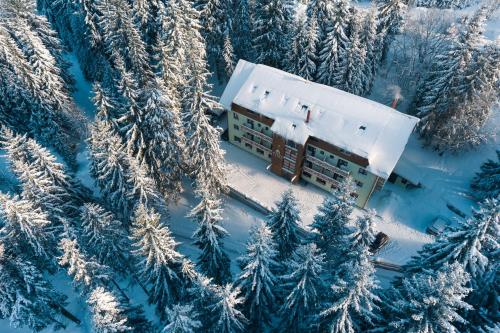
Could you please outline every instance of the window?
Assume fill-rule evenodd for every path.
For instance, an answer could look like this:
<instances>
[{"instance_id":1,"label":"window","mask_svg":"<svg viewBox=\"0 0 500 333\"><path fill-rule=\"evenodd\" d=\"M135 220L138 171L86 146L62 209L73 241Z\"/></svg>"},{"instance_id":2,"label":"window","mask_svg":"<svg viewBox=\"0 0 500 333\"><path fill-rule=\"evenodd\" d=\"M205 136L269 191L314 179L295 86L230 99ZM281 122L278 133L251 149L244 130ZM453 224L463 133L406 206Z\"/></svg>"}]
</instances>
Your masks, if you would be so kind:
<instances>
[{"instance_id":1,"label":"window","mask_svg":"<svg viewBox=\"0 0 500 333\"><path fill-rule=\"evenodd\" d=\"M252 145L248 143L245 143L245 146L250 149L252 149Z\"/></svg>"},{"instance_id":2,"label":"window","mask_svg":"<svg viewBox=\"0 0 500 333\"><path fill-rule=\"evenodd\" d=\"M288 147L295 148L296 148L296 143L290 140L287 140L286 146L287 145Z\"/></svg>"},{"instance_id":3,"label":"window","mask_svg":"<svg viewBox=\"0 0 500 333\"><path fill-rule=\"evenodd\" d=\"M334 159L334 155L331 155L330 153L329 158L333 160Z\"/></svg>"},{"instance_id":4,"label":"window","mask_svg":"<svg viewBox=\"0 0 500 333\"><path fill-rule=\"evenodd\" d=\"M333 177L334 179L340 182L342 182L344 180L344 176L340 175L336 173L335 173Z\"/></svg>"},{"instance_id":5,"label":"window","mask_svg":"<svg viewBox=\"0 0 500 333\"><path fill-rule=\"evenodd\" d=\"M367 173L366 169L362 168L359 168L358 173L363 175L367 175Z\"/></svg>"},{"instance_id":6,"label":"window","mask_svg":"<svg viewBox=\"0 0 500 333\"><path fill-rule=\"evenodd\" d=\"M266 131L270 129L269 128L267 125L265 128Z\"/></svg>"},{"instance_id":7,"label":"window","mask_svg":"<svg viewBox=\"0 0 500 333\"><path fill-rule=\"evenodd\" d=\"M258 148L256 148L256 150L259 154L264 155L264 151L262 149Z\"/></svg>"},{"instance_id":8,"label":"window","mask_svg":"<svg viewBox=\"0 0 500 333\"><path fill-rule=\"evenodd\" d=\"M308 178L311 178L311 174L307 172L304 171L303 174L305 176Z\"/></svg>"},{"instance_id":9,"label":"window","mask_svg":"<svg viewBox=\"0 0 500 333\"><path fill-rule=\"evenodd\" d=\"M341 150L339 151L345 155L350 156L351 154L351 153L343 149L339 149Z\"/></svg>"},{"instance_id":10,"label":"window","mask_svg":"<svg viewBox=\"0 0 500 333\"><path fill-rule=\"evenodd\" d=\"M261 124L259 123L256 124L258 125L256 126L261 127Z\"/></svg>"},{"instance_id":11,"label":"window","mask_svg":"<svg viewBox=\"0 0 500 333\"><path fill-rule=\"evenodd\" d=\"M254 121L249 119L246 120L248 121L246 121L248 125L248 128L249 126L252 130L254 127Z\"/></svg>"},{"instance_id":12,"label":"window","mask_svg":"<svg viewBox=\"0 0 500 333\"><path fill-rule=\"evenodd\" d=\"M237 136L234 136L234 141L240 143L241 143L241 138Z\"/></svg>"},{"instance_id":13,"label":"window","mask_svg":"<svg viewBox=\"0 0 500 333\"><path fill-rule=\"evenodd\" d=\"M310 154L310 155L314 157L316 152L316 148L310 145L307 146L307 150Z\"/></svg>"},{"instance_id":14,"label":"window","mask_svg":"<svg viewBox=\"0 0 500 333\"><path fill-rule=\"evenodd\" d=\"M320 155L324 155L324 151L320 150Z\"/></svg>"},{"instance_id":15,"label":"window","mask_svg":"<svg viewBox=\"0 0 500 333\"><path fill-rule=\"evenodd\" d=\"M233 112L233 118L235 119L239 119L238 114L235 112Z\"/></svg>"},{"instance_id":16,"label":"window","mask_svg":"<svg viewBox=\"0 0 500 333\"><path fill-rule=\"evenodd\" d=\"M336 189L339 187L335 184L331 184L331 189Z\"/></svg>"},{"instance_id":17,"label":"window","mask_svg":"<svg viewBox=\"0 0 500 333\"><path fill-rule=\"evenodd\" d=\"M353 193L350 194L350 196L356 199L357 197L358 199L358 194L353 192Z\"/></svg>"},{"instance_id":18,"label":"window","mask_svg":"<svg viewBox=\"0 0 500 333\"><path fill-rule=\"evenodd\" d=\"M359 181L356 180L355 182L358 188L359 186L359 188L363 187L363 183Z\"/></svg>"},{"instance_id":19,"label":"window","mask_svg":"<svg viewBox=\"0 0 500 333\"><path fill-rule=\"evenodd\" d=\"M235 130L239 130L239 126L235 124L233 126Z\"/></svg>"},{"instance_id":20,"label":"window","mask_svg":"<svg viewBox=\"0 0 500 333\"><path fill-rule=\"evenodd\" d=\"M321 184L324 185L326 185L326 181L318 177L316 177L316 181Z\"/></svg>"},{"instance_id":21,"label":"window","mask_svg":"<svg viewBox=\"0 0 500 333\"><path fill-rule=\"evenodd\" d=\"M348 166L348 162L339 158L337 164L337 165L339 168L346 167Z\"/></svg>"},{"instance_id":22,"label":"window","mask_svg":"<svg viewBox=\"0 0 500 333\"><path fill-rule=\"evenodd\" d=\"M285 159L283 164L283 168L284 168L293 172L295 169L295 163Z\"/></svg>"}]
</instances>

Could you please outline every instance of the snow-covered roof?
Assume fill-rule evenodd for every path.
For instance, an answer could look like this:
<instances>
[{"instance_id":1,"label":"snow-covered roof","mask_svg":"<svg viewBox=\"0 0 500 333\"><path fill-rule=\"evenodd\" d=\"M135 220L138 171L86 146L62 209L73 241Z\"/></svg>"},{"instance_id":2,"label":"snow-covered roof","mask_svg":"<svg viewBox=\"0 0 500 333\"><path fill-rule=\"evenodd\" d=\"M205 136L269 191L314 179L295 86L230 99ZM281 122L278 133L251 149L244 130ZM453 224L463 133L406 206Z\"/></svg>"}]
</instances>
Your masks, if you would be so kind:
<instances>
[{"instance_id":1,"label":"snow-covered roof","mask_svg":"<svg viewBox=\"0 0 500 333\"><path fill-rule=\"evenodd\" d=\"M230 109L231 102L266 116L275 120L271 128L272 131L299 144L304 144L309 136L313 136L366 159L370 162L367 170L380 177L388 178L401 155L418 119L402 113L376 102L327 86L311 82L292 74L260 64L256 65L240 60L229 82L221 102L225 108ZM310 122L305 122L308 111L310 111Z\"/></svg>"}]
</instances>

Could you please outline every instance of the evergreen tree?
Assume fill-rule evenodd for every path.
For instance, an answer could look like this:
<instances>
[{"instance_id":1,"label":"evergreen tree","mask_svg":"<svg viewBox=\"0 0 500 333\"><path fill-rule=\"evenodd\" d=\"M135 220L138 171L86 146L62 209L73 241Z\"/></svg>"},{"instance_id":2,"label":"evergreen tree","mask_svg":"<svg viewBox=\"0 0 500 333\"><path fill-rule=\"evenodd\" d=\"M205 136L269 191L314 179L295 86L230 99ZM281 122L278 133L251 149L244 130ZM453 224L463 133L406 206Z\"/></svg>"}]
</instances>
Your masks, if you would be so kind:
<instances>
[{"instance_id":1,"label":"evergreen tree","mask_svg":"<svg viewBox=\"0 0 500 333\"><path fill-rule=\"evenodd\" d=\"M333 20L334 15L334 11L333 11L335 4L331 2L324 0L312 0L308 1L306 10L307 20L311 20L315 19L318 26L317 30L318 40L323 41L326 37L331 28Z\"/></svg>"},{"instance_id":2,"label":"evergreen tree","mask_svg":"<svg viewBox=\"0 0 500 333\"><path fill-rule=\"evenodd\" d=\"M333 276L331 288L331 293L328 298L325 307L320 314L321 331L340 333L351 333L365 331L371 327L374 319L380 320L381 318L377 315L378 307L375 302L380 301L379 297L374 293L374 289L378 288L374 278L375 269L370 261L369 252L369 244L368 240L372 234L372 230L367 225L370 220L366 218L360 218L353 233L345 236L344 244L350 244L348 250Z\"/></svg>"},{"instance_id":3,"label":"evergreen tree","mask_svg":"<svg viewBox=\"0 0 500 333\"><path fill-rule=\"evenodd\" d=\"M252 44L251 29L251 23L253 10L250 7L252 3L248 0L235 0L233 24L233 34L232 45L234 49L236 60L240 59L244 59L252 62L254 59Z\"/></svg>"},{"instance_id":4,"label":"evergreen tree","mask_svg":"<svg viewBox=\"0 0 500 333\"><path fill-rule=\"evenodd\" d=\"M293 39L292 46L289 52L288 57L287 71L300 76L307 80L314 80L316 73L316 50L318 42L318 31L316 17L313 13L313 16L304 24L298 30Z\"/></svg>"},{"instance_id":5,"label":"evergreen tree","mask_svg":"<svg viewBox=\"0 0 500 333\"><path fill-rule=\"evenodd\" d=\"M177 304L171 307L166 309L167 315L167 319L168 323L161 332L164 333L195 333L201 326L201 322L197 318L198 314L194 311L192 305L183 305Z\"/></svg>"},{"instance_id":6,"label":"evergreen tree","mask_svg":"<svg viewBox=\"0 0 500 333\"><path fill-rule=\"evenodd\" d=\"M36 208L29 200L22 199L17 196L12 197L5 194L0 194L0 218L2 222L2 227L0 230L0 238L4 244L17 253L24 255L28 258L35 260L36 264L43 268L52 267L56 249L58 230L52 225L47 216L40 208Z\"/></svg>"},{"instance_id":7,"label":"evergreen tree","mask_svg":"<svg viewBox=\"0 0 500 333\"><path fill-rule=\"evenodd\" d=\"M365 71L366 50L362 44L361 35L360 37L362 27L359 13L352 7L349 29L350 31L349 40L346 46L345 54L340 60L334 74L334 85L343 90L358 95L363 95L365 92L364 87L367 80Z\"/></svg>"},{"instance_id":8,"label":"evergreen tree","mask_svg":"<svg viewBox=\"0 0 500 333\"><path fill-rule=\"evenodd\" d=\"M280 309L279 314L281 319L279 327L280 331L293 333L296 332L311 332L314 318L317 314L322 296L326 289L321 275L323 271L325 255L319 252L315 244L309 244L300 246L293 255L289 269L290 273L280 277L283 281L283 288L287 294L284 302Z\"/></svg>"},{"instance_id":9,"label":"evergreen tree","mask_svg":"<svg viewBox=\"0 0 500 333\"><path fill-rule=\"evenodd\" d=\"M93 331L97 333L118 333L132 331L132 329L128 324L128 320L124 313L123 308L115 296L111 292L107 291L102 287L96 287L90 294L87 302L91 310Z\"/></svg>"},{"instance_id":10,"label":"evergreen tree","mask_svg":"<svg viewBox=\"0 0 500 333\"><path fill-rule=\"evenodd\" d=\"M178 294L182 286L182 282L179 278L177 271L182 256L177 252L175 248L177 244L173 238L169 229L160 223L160 215L140 204L136 210L132 227L132 233L131 238L133 242L134 249L132 253L137 257L137 266L144 281L151 285L150 296L150 302L154 303L160 313L164 312L166 306L171 305L178 298Z\"/></svg>"},{"instance_id":11,"label":"evergreen tree","mask_svg":"<svg viewBox=\"0 0 500 333\"><path fill-rule=\"evenodd\" d=\"M348 177L343 181L338 189L336 189L332 196L327 197L318 209L319 212L315 215L313 222L312 227L317 233L317 245L326 253L328 257L333 258L332 260L337 261L346 250L348 246L345 242L347 237L351 232L350 228L347 226L349 219L354 207L354 198L350 195L354 190L352 178Z\"/></svg>"},{"instance_id":12,"label":"evergreen tree","mask_svg":"<svg viewBox=\"0 0 500 333\"><path fill-rule=\"evenodd\" d=\"M215 302L209 306L215 321L210 330L210 332L225 333L235 333L244 331L246 320L242 312L237 309L244 302L243 298L239 296L241 291L237 288L233 288L229 283L227 285L217 288Z\"/></svg>"},{"instance_id":13,"label":"evergreen tree","mask_svg":"<svg viewBox=\"0 0 500 333\"><path fill-rule=\"evenodd\" d=\"M226 81L228 81L232 74L234 70L236 65L236 61L233 46L231 40L229 36L229 33L226 33L224 37L224 43L223 48L222 57L224 61L224 77Z\"/></svg>"},{"instance_id":14,"label":"evergreen tree","mask_svg":"<svg viewBox=\"0 0 500 333\"><path fill-rule=\"evenodd\" d=\"M275 295L276 291L275 286L277 279L274 273L277 264L274 259L277 254L271 230L263 224L251 230L250 239L247 245L246 254L239 259L242 271L237 281L242 293L244 301L244 312L248 319L251 329L257 331L263 331L265 326L270 325L271 319L271 314L275 305Z\"/></svg>"},{"instance_id":15,"label":"evergreen tree","mask_svg":"<svg viewBox=\"0 0 500 333\"><path fill-rule=\"evenodd\" d=\"M404 17L406 13L408 8L408 4L406 0L380 0L379 3L379 30L385 29L389 35L396 35L400 33L404 22Z\"/></svg>"},{"instance_id":16,"label":"evergreen tree","mask_svg":"<svg viewBox=\"0 0 500 333\"><path fill-rule=\"evenodd\" d=\"M291 188L283 193L279 201L275 203L276 207L271 212L267 219L267 224L272 233L273 239L277 247L278 255L277 260L281 262L290 258L295 250L300 245L302 241L300 221L299 211L297 205L297 201Z\"/></svg>"},{"instance_id":17,"label":"evergreen tree","mask_svg":"<svg viewBox=\"0 0 500 333\"><path fill-rule=\"evenodd\" d=\"M94 256L99 263L112 267L116 270L123 271L123 261L119 258L123 258L123 254L127 246L127 237L122 227L121 222L115 219L113 215L98 204L85 203L80 209L81 231L82 240L88 253Z\"/></svg>"},{"instance_id":18,"label":"evergreen tree","mask_svg":"<svg viewBox=\"0 0 500 333\"><path fill-rule=\"evenodd\" d=\"M227 231L220 225L222 218L221 214L220 201L209 194L208 190L198 191L198 195L201 199L200 203L191 211L189 216L196 222L198 226L193 236L195 240L194 244L200 248L201 252L197 264L202 273L213 279L216 284L223 285L231 280L230 264L230 260L223 248L222 238L228 235Z\"/></svg>"},{"instance_id":19,"label":"evergreen tree","mask_svg":"<svg viewBox=\"0 0 500 333\"><path fill-rule=\"evenodd\" d=\"M368 210L367 213L358 217L355 224L356 227L353 233L351 234L350 247L354 249L369 249L375 239L374 220L375 214L375 210Z\"/></svg>"},{"instance_id":20,"label":"evergreen tree","mask_svg":"<svg viewBox=\"0 0 500 333\"><path fill-rule=\"evenodd\" d=\"M382 328L382 332L414 332L418 333L431 332L460 332L455 326L456 323L462 323L466 321L458 314L459 310L472 308L463 300L470 290L465 287L470 276L462 268L460 264L446 265L436 271L428 270L404 279L398 288L389 293L387 300L384 304L390 314Z\"/></svg>"},{"instance_id":21,"label":"evergreen tree","mask_svg":"<svg viewBox=\"0 0 500 333\"><path fill-rule=\"evenodd\" d=\"M119 105L118 101L112 96L110 90L103 87L99 82L94 82L93 87L94 95L93 100L96 110L96 115L98 119L108 121L113 121L117 116L117 109Z\"/></svg>"},{"instance_id":22,"label":"evergreen tree","mask_svg":"<svg viewBox=\"0 0 500 333\"><path fill-rule=\"evenodd\" d=\"M278 68L284 68L283 58L286 56L293 24L293 17L294 13L291 3L287 0L259 0L255 2L254 21L252 27L253 43L254 51L256 54L256 62Z\"/></svg>"},{"instance_id":23,"label":"evergreen tree","mask_svg":"<svg viewBox=\"0 0 500 333\"><path fill-rule=\"evenodd\" d=\"M365 58L363 72L365 79L363 83L363 94L368 95L371 91L376 74L380 65L381 51L378 44L380 43L380 38L382 38L383 34L377 32L377 9L374 5L365 16L363 20L362 27L360 34L360 41L365 50Z\"/></svg>"},{"instance_id":24,"label":"evergreen tree","mask_svg":"<svg viewBox=\"0 0 500 333\"><path fill-rule=\"evenodd\" d=\"M488 199L480 205L479 209L473 211L473 216L465 221L459 223L459 227L449 229L440 237L434 242L426 245L419 251L419 255L413 258L405 267L405 272L409 273L413 273L421 271L425 269L436 270L446 264L451 264L457 261L471 277L471 283L474 289L476 280L481 277L484 273L489 261L488 257L499 248L500 230L499 226L500 222L500 206L496 199Z\"/></svg>"},{"instance_id":25,"label":"evergreen tree","mask_svg":"<svg viewBox=\"0 0 500 333\"><path fill-rule=\"evenodd\" d=\"M477 173L471 183L471 188L473 189L474 193L477 198L482 200L488 198L496 198L500 196L500 150L496 150L497 157L497 161L489 159L481 165L480 169L481 171Z\"/></svg>"},{"instance_id":26,"label":"evergreen tree","mask_svg":"<svg viewBox=\"0 0 500 333\"><path fill-rule=\"evenodd\" d=\"M317 80L320 83L333 86L335 82L335 77L337 68L341 59L345 57L346 50L348 42L348 18L350 17L348 0L338 0L333 5L332 14L332 18L325 30L326 35L323 39L319 39L320 43L318 49L319 50Z\"/></svg>"},{"instance_id":27,"label":"evergreen tree","mask_svg":"<svg viewBox=\"0 0 500 333\"><path fill-rule=\"evenodd\" d=\"M184 152L186 141L180 117L180 103L174 90L169 92L161 88L162 84L158 81L154 81L146 90L143 97L144 103L141 107L145 114L143 126L145 135L144 135L146 147L145 152L145 158L153 179L162 191L165 197L167 193L176 199L176 194L182 191L182 183L184 156Z\"/></svg>"},{"instance_id":28,"label":"evergreen tree","mask_svg":"<svg viewBox=\"0 0 500 333\"><path fill-rule=\"evenodd\" d=\"M427 79L423 81L417 91L412 107L413 112L422 119L419 125L420 135L425 139L425 143L441 151L449 150L456 151L468 146L477 144L484 140L484 135L481 130L489 116L493 103L497 95L495 86L500 72L499 48L494 46L479 49L487 15L488 7L480 7L472 18L465 20L463 29L457 33L452 30L449 36L449 47L436 57L436 61Z\"/></svg>"},{"instance_id":29,"label":"evergreen tree","mask_svg":"<svg viewBox=\"0 0 500 333\"><path fill-rule=\"evenodd\" d=\"M26 327L33 331L39 331L51 327L56 330L65 326L58 320L60 307L64 306L65 297L54 290L50 284L44 277L42 272L38 270L34 264L23 258L15 256L7 251L2 243L0 243L0 316L9 320L10 325L15 328Z\"/></svg>"},{"instance_id":30,"label":"evergreen tree","mask_svg":"<svg viewBox=\"0 0 500 333\"><path fill-rule=\"evenodd\" d=\"M60 241L59 246L62 252L62 255L59 259L59 264L62 266L67 268L67 272L73 279L75 287L79 288L83 293L87 293L101 284L110 280L110 273L108 267L100 264L92 258L88 258L85 254L80 251L79 245L75 239L64 238Z\"/></svg>"},{"instance_id":31,"label":"evergreen tree","mask_svg":"<svg viewBox=\"0 0 500 333\"><path fill-rule=\"evenodd\" d=\"M422 7L436 8L453 9L462 9L470 6L476 3L475 1L469 0L418 0L416 3L417 6Z\"/></svg>"}]
</instances>

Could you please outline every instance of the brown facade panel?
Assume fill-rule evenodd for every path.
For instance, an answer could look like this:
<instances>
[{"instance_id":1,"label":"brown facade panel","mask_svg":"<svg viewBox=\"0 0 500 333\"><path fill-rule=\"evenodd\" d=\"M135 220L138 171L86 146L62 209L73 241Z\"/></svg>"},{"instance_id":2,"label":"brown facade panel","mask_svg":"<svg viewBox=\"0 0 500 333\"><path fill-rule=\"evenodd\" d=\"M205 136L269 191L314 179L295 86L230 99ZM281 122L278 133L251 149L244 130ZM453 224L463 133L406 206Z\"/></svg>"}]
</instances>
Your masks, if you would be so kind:
<instances>
[{"instance_id":1,"label":"brown facade panel","mask_svg":"<svg viewBox=\"0 0 500 333\"><path fill-rule=\"evenodd\" d=\"M347 154L337 147L333 145L322 140L318 139L314 137L309 137L306 143L306 145L309 143L317 147L336 155L346 160L361 166L366 168L369 164L367 159L357 155L353 154Z\"/></svg>"},{"instance_id":2,"label":"brown facade panel","mask_svg":"<svg viewBox=\"0 0 500 333\"><path fill-rule=\"evenodd\" d=\"M271 171L276 174L280 176L283 176L283 171L282 171L284 155L285 155L285 142L284 138L276 134L273 134L272 150L271 165Z\"/></svg>"},{"instance_id":3,"label":"brown facade panel","mask_svg":"<svg viewBox=\"0 0 500 333\"><path fill-rule=\"evenodd\" d=\"M239 105L234 103L232 103L232 109L233 111L241 114L251 119L255 120L264 124L267 126L271 126L274 122L274 120L270 118L255 112L254 112Z\"/></svg>"}]
</instances>

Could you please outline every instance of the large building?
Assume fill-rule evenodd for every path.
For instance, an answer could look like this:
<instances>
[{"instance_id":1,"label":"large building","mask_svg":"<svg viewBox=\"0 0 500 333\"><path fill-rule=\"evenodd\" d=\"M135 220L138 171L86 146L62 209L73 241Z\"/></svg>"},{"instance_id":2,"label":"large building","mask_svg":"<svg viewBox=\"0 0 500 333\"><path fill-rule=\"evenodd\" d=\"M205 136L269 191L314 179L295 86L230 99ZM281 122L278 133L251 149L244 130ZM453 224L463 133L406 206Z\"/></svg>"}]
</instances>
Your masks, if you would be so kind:
<instances>
[{"instance_id":1,"label":"large building","mask_svg":"<svg viewBox=\"0 0 500 333\"><path fill-rule=\"evenodd\" d=\"M356 197L358 206L364 207L374 191L379 190L390 176L401 155L418 119L378 103L331 87L311 82L277 69L240 60L221 98L221 103L228 112L228 136L231 143L269 162L271 171L290 180L295 183L302 179L330 192L348 175L352 176L357 186Z\"/></svg>"}]
</instances>

